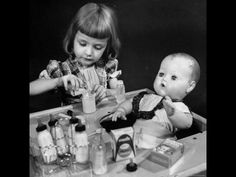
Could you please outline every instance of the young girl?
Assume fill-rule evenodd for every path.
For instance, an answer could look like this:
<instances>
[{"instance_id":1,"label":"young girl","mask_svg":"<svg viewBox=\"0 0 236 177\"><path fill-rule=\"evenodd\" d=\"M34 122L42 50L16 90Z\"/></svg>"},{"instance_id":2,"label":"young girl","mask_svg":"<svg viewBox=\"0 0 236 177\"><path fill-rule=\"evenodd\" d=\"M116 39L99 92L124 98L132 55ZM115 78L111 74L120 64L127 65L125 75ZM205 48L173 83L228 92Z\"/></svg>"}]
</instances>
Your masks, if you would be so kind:
<instances>
[{"instance_id":1,"label":"young girl","mask_svg":"<svg viewBox=\"0 0 236 177\"><path fill-rule=\"evenodd\" d=\"M69 55L68 59L63 62L55 60L50 60L45 70L40 73L39 79L31 82L30 85L30 95L36 95L50 90L55 89L61 93L62 102L65 104L71 104L79 100L84 90L88 90L96 93L96 100L100 100L107 96L108 92L107 91L110 75L114 75L114 72L117 72L118 62L116 58L119 52L120 44L117 32L117 20L114 11L109 7L103 4L89 3L79 9L71 23L64 39L63 44L65 52Z\"/></svg>"},{"instance_id":2,"label":"young girl","mask_svg":"<svg viewBox=\"0 0 236 177\"><path fill-rule=\"evenodd\" d=\"M157 94L142 92L133 98L122 103L111 117L113 121L116 121L118 117L126 119L125 115L130 114L132 111L137 119L134 125L135 132L139 135L136 143L139 148L154 148L165 138L170 137L174 137L175 132L179 129L184 129L189 128L192 124L193 118L189 109L182 101L195 87L200 77L200 68L198 62L190 55L183 53L175 53L177 54L172 54L165 57L161 64L159 71L154 82L154 89Z\"/></svg>"}]
</instances>

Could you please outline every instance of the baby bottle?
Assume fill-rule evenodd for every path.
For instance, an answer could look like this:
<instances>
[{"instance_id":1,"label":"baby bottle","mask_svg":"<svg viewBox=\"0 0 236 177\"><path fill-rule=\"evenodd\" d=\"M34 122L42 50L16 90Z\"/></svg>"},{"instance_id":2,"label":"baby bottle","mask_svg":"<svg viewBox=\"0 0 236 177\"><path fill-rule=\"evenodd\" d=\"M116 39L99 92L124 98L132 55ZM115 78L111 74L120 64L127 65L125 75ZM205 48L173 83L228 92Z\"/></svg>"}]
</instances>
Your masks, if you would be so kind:
<instances>
[{"instance_id":1,"label":"baby bottle","mask_svg":"<svg viewBox=\"0 0 236 177\"><path fill-rule=\"evenodd\" d=\"M75 144L74 140L75 134L75 127L78 122L78 120L73 114L72 117L69 121L68 136L68 140L69 150L72 155L75 155Z\"/></svg>"},{"instance_id":2,"label":"baby bottle","mask_svg":"<svg viewBox=\"0 0 236 177\"><path fill-rule=\"evenodd\" d=\"M54 115L50 115L50 122L49 120L48 124L50 128L50 132L57 147L57 151L58 155L62 155L66 153L68 150L67 144L65 138L63 130L61 126L58 122L58 119L56 119L52 116Z\"/></svg>"},{"instance_id":3,"label":"baby bottle","mask_svg":"<svg viewBox=\"0 0 236 177\"><path fill-rule=\"evenodd\" d=\"M107 171L106 151L106 148L105 143L102 137L102 129L100 129L101 131L95 135L92 146L91 153L91 159L90 159L92 163L92 169L94 173L94 174L98 175L105 174Z\"/></svg>"},{"instance_id":4,"label":"baby bottle","mask_svg":"<svg viewBox=\"0 0 236 177\"><path fill-rule=\"evenodd\" d=\"M86 128L85 125L80 123L80 120L79 122L75 127L75 144L76 148L75 153L75 158L76 162L81 163L87 163L88 161L89 154L88 147L88 137L86 132Z\"/></svg>"},{"instance_id":5,"label":"baby bottle","mask_svg":"<svg viewBox=\"0 0 236 177\"><path fill-rule=\"evenodd\" d=\"M57 152L55 147L53 141L52 137L50 133L47 129L47 126L44 124L38 119L38 126L36 128L37 134L38 132L37 137L38 143L40 148L43 159L44 162L48 164L56 160L57 158Z\"/></svg>"}]
</instances>

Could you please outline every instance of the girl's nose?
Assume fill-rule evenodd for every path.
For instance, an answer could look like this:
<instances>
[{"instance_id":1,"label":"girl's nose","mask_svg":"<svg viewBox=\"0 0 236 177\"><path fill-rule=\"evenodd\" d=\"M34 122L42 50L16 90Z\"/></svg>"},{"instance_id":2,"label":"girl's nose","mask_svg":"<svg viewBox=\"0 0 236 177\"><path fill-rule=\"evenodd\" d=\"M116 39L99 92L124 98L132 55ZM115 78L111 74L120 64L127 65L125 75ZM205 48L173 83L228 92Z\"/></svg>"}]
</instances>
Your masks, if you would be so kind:
<instances>
[{"instance_id":1,"label":"girl's nose","mask_svg":"<svg viewBox=\"0 0 236 177\"><path fill-rule=\"evenodd\" d=\"M92 47L89 46L87 47L85 53L86 51L86 55L87 57L91 57L92 55Z\"/></svg>"}]
</instances>

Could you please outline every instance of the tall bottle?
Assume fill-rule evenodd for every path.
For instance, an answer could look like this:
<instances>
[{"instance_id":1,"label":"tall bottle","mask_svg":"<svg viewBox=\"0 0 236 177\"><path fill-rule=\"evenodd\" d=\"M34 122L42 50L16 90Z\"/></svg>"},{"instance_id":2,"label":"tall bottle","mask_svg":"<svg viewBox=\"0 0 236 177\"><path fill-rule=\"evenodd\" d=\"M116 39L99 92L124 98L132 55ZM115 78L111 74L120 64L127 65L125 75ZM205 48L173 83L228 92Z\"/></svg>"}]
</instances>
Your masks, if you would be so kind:
<instances>
[{"instance_id":1,"label":"tall bottle","mask_svg":"<svg viewBox=\"0 0 236 177\"><path fill-rule=\"evenodd\" d=\"M72 155L75 155L75 143L74 139L75 135L75 127L78 123L79 119L77 118L73 115L72 116L72 117L69 121L70 124L68 130L68 140L69 150Z\"/></svg>"},{"instance_id":2,"label":"tall bottle","mask_svg":"<svg viewBox=\"0 0 236 177\"><path fill-rule=\"evenodd\" d=\"M91 158L93 173L97 175L105 174L107 171L106 151L106 148L105 143L102 137L103 130L101 128L101 131L95 135L92 146Z\"/></svg>"},{"instance_id":3,"label":"tall bottle","mask_svg":"<svg viewBox=\"0 0 236 177\"><path fill-rule=\"evenodd\" d=\"M67 153L68 149L68 148L64 134L63 130L61 126L58 122L58 119L56 119L52 116L54 115L50 115L50 122L49 120L48 124L50 128L50 132L54 141L54 143L57 147L57 151L58 155L62 155L66 153Z\"/></svg>"},{"instance_id":4,"label":"tall bottle","mask_svg":"<svg viewBox=\"0 0 236 177\"><path fill-rule=\"evenodd\" d=\"M76 148L75 153L75 158L76 162L81 163L87 163L88 161L89 154L88 141L88 137L86 132L86 128L84 124L81 124L80 120L79 122L75 127L75 144Z\"/></svg>"},{"instance_id":5,"label":"tall bottle","mask_svg":"<svg viewBox=\"0 0 236 177\"><path fill-rule=\"evenodd\" d=\"M56 160L57 158L57 152L54 144L53 141L52 137L50 133L47 129L47 126L44 124L38 119L38 126L36 128L37 133L37 138L38 142L41 152L44 162L48 164Z\"/></svg>"}]
</instances>

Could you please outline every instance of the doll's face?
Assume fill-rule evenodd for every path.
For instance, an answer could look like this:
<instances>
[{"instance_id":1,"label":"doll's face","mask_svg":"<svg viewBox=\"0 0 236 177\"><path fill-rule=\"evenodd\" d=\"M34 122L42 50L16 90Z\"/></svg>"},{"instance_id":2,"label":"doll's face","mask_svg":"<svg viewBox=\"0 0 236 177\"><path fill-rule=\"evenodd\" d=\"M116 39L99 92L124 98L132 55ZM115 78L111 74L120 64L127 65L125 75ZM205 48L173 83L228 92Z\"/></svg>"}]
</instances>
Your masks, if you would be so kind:
<instances>
[{"instance_id":1,"label":"doll's face","mask_svg":"<svg viewBox=\"0 0 236 177\"><path fill-rule=\"evenodd\" d=\"M101 57L103 53L106 48L108 40L108 38L103 39L99 39L88 36L78 31L76 35L75 36L74 42L74 46L73 50L77 60L84 66L88 66L93 64L98 61Z\"/></svg>"},{"instance_id":2,"label":"doll's face","mask_svg":"<svg viewBox=\"0 0 236 177\"><path fill-rule=\"evenodd\" d=\"M162 96L168 96L172 99L182 100L194 87L195 85L195 81L191 80L192 69L190 67L191 61L185 59L180 57L176 57L171 59L170 57L166 57L162 62L158 73L155 79L154 84L154 89L156 93ZM194 86L192 85L193 83L194 82ZM193 86L193 88L189 87Z\"/></svg>"}]
</instances>

